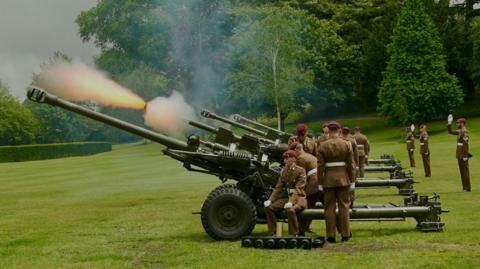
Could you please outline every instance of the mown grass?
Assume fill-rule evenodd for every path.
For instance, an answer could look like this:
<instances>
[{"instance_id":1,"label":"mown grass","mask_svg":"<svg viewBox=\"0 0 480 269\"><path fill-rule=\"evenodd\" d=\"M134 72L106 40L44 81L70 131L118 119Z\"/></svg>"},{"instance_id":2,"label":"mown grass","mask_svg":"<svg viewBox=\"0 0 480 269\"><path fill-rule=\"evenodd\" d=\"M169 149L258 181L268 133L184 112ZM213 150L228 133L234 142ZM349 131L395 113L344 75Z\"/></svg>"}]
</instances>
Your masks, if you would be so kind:
<instances>
[{"instance_id":1,"label":"mown grass","mask_svg":"<svg viewBox=\"0 0 480 269\"><path fill-rule=\"evenodd\" d=\"M432 179L424 179L420 157L417 153L417 167L414 171L416 179L422 181L415 187L420 193L429 194L436 192L441 195L442 206L452 211L441 216L446 224L444 233L422 233L415 230L416 221L396 222L356 222L352 224L354 237L351 242L334 244L318 250L270 250L242 249L239 242L217 242L207 236L201 225L199 216L191 213L199 211L206 195L221 182L214 177L186 171L181 164L161 154L161 147L155 144L136 144L116 146L114 151L87 157L77 157L44 161L0 164L0 268L323 268L480 268L480 241L479 184L480 166L476 155L471 161L472 193L462 193L455 155L455 137L446 134L444 122L431 123ZM398 128L387 127L377 118L345 121L349 126L362 125L372 144L373 156L389 153L407 163L403 134ZM373 203L402 203L403 197L396 195L397 189L358 190L357 201ZM480 129L480 118L468 122L471 129L471 150L474 156L480 151L480 143L476 135ZM324 235L324 221L313 221L318 235ZM253 234L265 234L265 225L257 225ZM320 123L313 123L310 128L319 130Z\"/></svg>"}]
</instances>

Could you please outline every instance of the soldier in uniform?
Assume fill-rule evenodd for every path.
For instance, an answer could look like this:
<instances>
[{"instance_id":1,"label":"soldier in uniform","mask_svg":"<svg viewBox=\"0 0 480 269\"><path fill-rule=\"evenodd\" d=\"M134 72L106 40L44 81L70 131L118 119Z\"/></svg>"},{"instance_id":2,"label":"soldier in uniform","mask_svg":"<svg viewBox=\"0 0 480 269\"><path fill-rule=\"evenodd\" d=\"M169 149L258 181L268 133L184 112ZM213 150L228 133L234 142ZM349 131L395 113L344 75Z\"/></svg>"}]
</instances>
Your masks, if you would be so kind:
<instances>
[{"instance_id":1,"label":"soldier in uniform","mask_svg":"<svg viewBox=\"0 0 480 269\"><path fill-rule=\"evenodd\" d=\"M311 154L304 151L301 143L293 142L290 149L298 151L297 161L297 165L305 169L307 177L307 180L305 188L307 203L307 208L314 208L316 203L320 200L318 187L317 168L317 158ZM300 233L302 236L306 232L313 232L310 226L312 221L310 220L306 221L300 220Z\"/></svg>"},{"instance_id":2,"label":"soldier in uniform","mask_svg":"<svg viewBox=\"0 0 480 269\"><path fill-rule=\"evenodd\" d=\"M431 177L430 156L429 141L429 136L427 132L427 128L426 124L422 124L420 127L419 143L420 145L420 153L422 157L423 165L424 167L425 177Z\"/></svg>"},{"instance_id":3,"label":"soldier in uniform","mask_svg":"<svg viewBox=\"0 0 480 269\"><path fill-rule=\"evenodd\" d=\"M351 144L353 151L355 166L354 164L356 174L354 175L358 178L359 170L359 157L357 145L355 138L350 134L350 128L346 127L342 127L342 137ZM350 193L350 197L351 203L350 208L353 208L353 204L355 199L355 192L353 189ZM355 180L356 182L356 177Z\"/></svg>"},{"instance_id":4,"label":"soldier in uniform","mask_svg":"<svg viewBox=\"0 0 480 269\"><path fill-rule=\"evenodd\" d=\"M303 147L304 151L310 154L315 155L316 153L316 144L313 138L309 137L308 134L308 129L306 125L304 124L298 124L296 128L296 135L291 137L290 138L288 142L289 147L293 142L299 142Z\"/></svg>"},{"instance_id":5,"label":"soldier in uniform","mask_svg":"<svg viewBox=\"0 0 480 269\"><path fill-rule=\"evenodd\" d=\"M448 126L447 124L448 133L457 136L457 142L456 157L458 161L459 168L461 176L463 191L467 192L471 192L471 187L469 169L469 158L473 157L469 152L469 135L468 131L466 127L466 118L461 118L457 120L458 126L458 130L452 130L453 117L450 113L447 120Z\"/></svg>"},{"instance_id":6,"label":"soldier in uniform","mask_svg":"<svg viewBox=\"0 0 480 269\"><path fill-rule=\"evenodd\" d=\"M349 218L350 197L349 192L355 188L355 166L353 154L353 150L350 143L341 138L339 133L341 126L335 121L328 123L329 133L329 139L321 143L318 150L318 165L317 172L319 183L319 190L324 192L325 208L325 217L327 241L332 243L336 241L335 237L337 224L336 209L338 205L338 226L342 237L342 241L348 241L351 236Z\"/></svg>"},{"instance_id":7,"label":"soldier in uniform","mask_svg":"<svg viewBox=\"0 0 480 269\"><path fill-rule=\"evenodd\" d=\"M410 162L410 167L415 167L414 150L415 152L415 136L413 132L414 130L413 123L412 126L406 128L406 147L407 149Z\"/></svg>"},{"instance_id":8,"label":"soldier in uniform","mask_svg":"<svg viewBox=\"0 0 480 269\"><path fill-rule=\"evenodd\" d=\"M276 212L285 209L287 214L288 219L289 235L299 235L299 226L297 214L307 207L306 194L305 196L306 174L305 169L297 165L296 166L297 156L297 152L293 150L287 150L283 155L285 166L282 170L277 183L269 199L263 203L265 204L267 221L269 232L274 235L276 231L276 224L277 220L276 216Z\"/></svg>"},{"instance_id":9,"label":"soldier in uniform","mask_svg":"<svg viewBox=\"0 0 480 269\"><path fill-rule=\"evenodd\" d=\"M357 176L360 177L364 177L364 169L368 155L370 151L370 146L369 142L367 138L364 134L361 133L361 128L357 126L356 128L355 126L355 133L353 136L357 144L358 158L358 164L359 172Z\"/></svg>"}]
</instances>

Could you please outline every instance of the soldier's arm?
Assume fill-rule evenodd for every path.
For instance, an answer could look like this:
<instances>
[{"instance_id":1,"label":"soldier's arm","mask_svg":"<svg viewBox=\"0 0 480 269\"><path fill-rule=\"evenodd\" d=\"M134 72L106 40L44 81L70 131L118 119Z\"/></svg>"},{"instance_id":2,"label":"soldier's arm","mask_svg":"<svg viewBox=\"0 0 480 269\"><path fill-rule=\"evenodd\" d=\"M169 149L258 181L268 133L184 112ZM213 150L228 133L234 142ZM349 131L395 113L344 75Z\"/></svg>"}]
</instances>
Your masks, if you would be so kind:
<instances>
[{"instance_id":1,"label":"soldier's arm","mask_svg":"<svg viewBox=\"0 0 480 269\"><path fill-rule=\"evenodd\" d=\"M322 153L321 146L319 146L317 153L317 176L319 184L319 185L323 186L324 185L325 167L325 162Z\"/></svg>"},{"instance_id":2,"label":"soldier's arm","mask_svg":"<svg viewBox=\"0 0 480 269\"><path fill-rule=\"evenodd\" d=\"M276 185L269 199L269 200L273 202L277 200L278 199L278 195L282 192L284 188L284 184L282 180L281 179L281 173Z\"/></svg>"},{"instance_id":3,"label":"soldier's arm","mask_svg":"<svg viewBox=\"0 0 480 269\"><path fill-rule=\"evenodd\" d=\"M470 157L469 150L469 137L468 133L464 132L462 138L463 142L462 153L462 157L464 158L468 158Z\"/></svg>"},{"instance_id":4,"label":"soldier's arm","mask_svg":"<svg viewBox=\"0 0 480 269\"><path fill-rule=\"evenodd\" d=\"M351 148L352 147L347 147L348 151L346 163L347 163L347 173L349 178L349 182L353 184L356 180L355 174L355 165L353 152Z\"/></svg>"},{"instance_id":5,"label":"soldier's arm","mask_svg":"<svg viewBox=\"0 0 480 269\"><path fill-rule=\"evenodd\" d=\"M370 144L368 140L369 139L366 139L365 146L366 150L366 154L369 155L370 153Z\"/></svg>"},{"instance_id":6,"label":"soldier's arm","mask_svg":"<svg viewBox=\"0 0 480 269\"><path fill-rule=\"evenodd\" d=\"M360 166L359 157L358 150L357 146L358 146L356 142L354 142L353 145L354 156L355 164L356 167Z\"/></svg>"},{"instance_id":7,"label":"soldier's arm","mask_svg":"<svg viewBox=\"0 0 480 269\"><path fill-rule=\"evenodd\" d=\"M458 135L459 133L459 131L458 130L454 130L453 131L452 126L453 125L449 124L447 126L448 133L454 135Z\"/></svg>"},{"instance_id":8,"label":"soldier's arm","mask_svg":"<svg viewBox=\"0 0 480 269\"><path fill-rule=\"evenodd\" d=\"M290 202L293 204L298 198L299 197L305 197L305 192L306 178L306 174L304 169L302 169L302 170L300 173L299 172L295 181L295 193L289 198L289 202Z\"/></svg>"}]
</instances>

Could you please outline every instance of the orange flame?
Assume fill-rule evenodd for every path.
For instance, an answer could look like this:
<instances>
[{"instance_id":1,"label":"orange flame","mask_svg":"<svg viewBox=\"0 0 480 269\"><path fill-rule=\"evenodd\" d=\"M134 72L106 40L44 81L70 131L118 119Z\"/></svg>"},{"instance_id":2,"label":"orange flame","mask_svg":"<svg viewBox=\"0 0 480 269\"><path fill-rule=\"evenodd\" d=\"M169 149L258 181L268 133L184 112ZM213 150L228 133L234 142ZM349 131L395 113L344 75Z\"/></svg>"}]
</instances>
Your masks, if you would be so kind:
<instances>
[{"instance_id":1,"label":"orange flame","mask_svg":"<svg viewBox=\"0 0 480 269\"><path fill-rule=\"evenodd\" d=\"M61 63L44 70L39 76L39 80L38 84L47 91L62 98L73 101L93 101L106 106L127 108L136 109L144 109L146 102L140 97L127 88L110 79L106 73L89 67L80 63Z\"/></svg>"}]
</instances>

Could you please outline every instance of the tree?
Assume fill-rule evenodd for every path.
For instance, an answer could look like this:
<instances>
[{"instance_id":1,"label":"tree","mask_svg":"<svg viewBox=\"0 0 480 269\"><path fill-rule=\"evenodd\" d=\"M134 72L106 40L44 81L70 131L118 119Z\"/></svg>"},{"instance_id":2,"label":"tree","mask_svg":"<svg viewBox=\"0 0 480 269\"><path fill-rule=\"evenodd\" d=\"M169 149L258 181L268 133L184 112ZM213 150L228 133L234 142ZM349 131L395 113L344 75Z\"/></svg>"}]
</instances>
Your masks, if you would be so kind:
<instances>
[{"instance_id":1,"label":"tree","mask_svg":"<svg viewBox=\"0 0 480 269\"><path fill-rule=\"evenodd\" d=\"M264 6L256 9L242 9L237 11L242 20L230 41L231 51L230 58L239 60L233 63L233 69L228 77L230 94L234 96L240 96L246 102L250 109L255 108L251 105L262 103L274 108L279 129L284 129L284 121L288 114L301 104L298 100L298 91L312 89L313 77L313 72L310 67L303 65L311 55L304 45L301 33L308 27L304 24L306 15L304 12L298 11L286 6L279 7L269 6Z\"/></svg>"},{"instance_id":2,"label":"tree","mask_svg":"<svg viewBox=\"0 0 480 269\"><path fill-rule=\"evenodd\" d=\"M422 0L407 0L400 14L391 39L391 43L387 47L389 58L385 75L379 94L379 113L391 122L404 124L412 122L429 120L447 113L453 108L461 103L463 95L456 77L447 73L444 52L440 39L431 19L424 11ZM399 106L399 102L404 105Z\"/></svg>"},{"instance_id":3,"label":"tree","mask_svg":"<svg viewBox=\"0 0 480 269\"><path fill-rule=\"evenodd\" d=\"M0 145L9 145L28 144L33 142L39 126L38 122L35 117L27 108L23 107L19 101L9 94L8 86L0 81Z\"/></svg>"}]
</instances>

